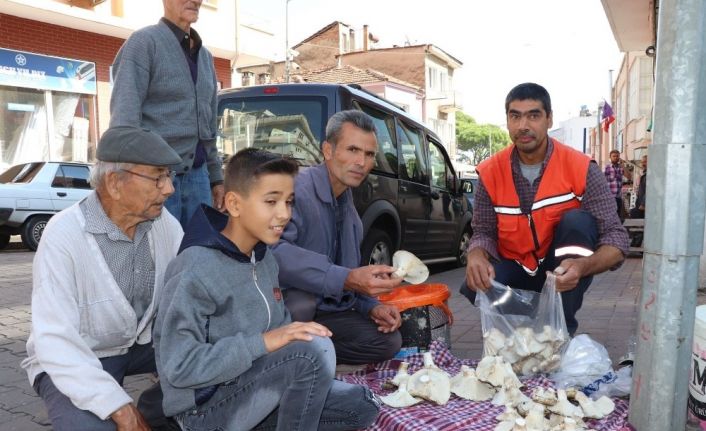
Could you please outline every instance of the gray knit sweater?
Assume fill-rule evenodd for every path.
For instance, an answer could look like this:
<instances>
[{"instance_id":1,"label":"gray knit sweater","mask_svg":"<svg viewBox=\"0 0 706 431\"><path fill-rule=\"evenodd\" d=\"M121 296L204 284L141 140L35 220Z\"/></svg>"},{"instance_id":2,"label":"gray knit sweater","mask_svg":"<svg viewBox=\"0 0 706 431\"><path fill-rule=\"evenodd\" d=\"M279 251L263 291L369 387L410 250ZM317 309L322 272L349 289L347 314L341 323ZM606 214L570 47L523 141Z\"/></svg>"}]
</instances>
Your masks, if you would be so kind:
<instances>
[{"instance_id":1,"label":"gray knit sweater","mask_svg":"<svg viewBox=\"0 0 706 431\"><path fill-rule=\"evenodd\" d=\"M213 57L203 45L199 51L197 83L193 82L188 64L181 47L172 30L163 21L136 31L127 39L116 56L113 66L114 80L110 104L111 114L110 126L130 126L147 128L161 135L182 158L182 164L173 167L177 173L184 173L192 168L197 144L201 139L205 144L210 183L222 181L221 163L216 150L217 108L216 81Z\"/></svg>"}]
</instances>

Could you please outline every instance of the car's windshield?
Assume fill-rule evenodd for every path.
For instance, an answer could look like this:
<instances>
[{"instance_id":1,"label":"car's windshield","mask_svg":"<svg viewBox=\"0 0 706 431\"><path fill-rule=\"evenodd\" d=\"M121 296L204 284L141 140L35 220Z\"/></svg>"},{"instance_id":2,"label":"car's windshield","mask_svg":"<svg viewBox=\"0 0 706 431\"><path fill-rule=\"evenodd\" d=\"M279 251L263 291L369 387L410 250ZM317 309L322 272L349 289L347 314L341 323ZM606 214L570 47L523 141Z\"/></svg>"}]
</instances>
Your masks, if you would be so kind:
<instances>
[{"instance_id":1,"label":"car's windshield","mask_svg":"<svg viewBox=\"0 0 706 431\"><path fill-rule=\"evenodd\" d=\"M41 169L45 162L35 162L33 163L28 163L16 165L11 167L0 175L0 184L13 183L29 183Z\"/></svg>"},{"instance_id":2,"label":"car's windshield","mask_svg":"<svg viewBox=\"0 0 706 431\"><path fill-rule=\"evenodd\" d=\"M219 134L217 143L219 151L227 155L231 155L246 147L256 147L296 159L303 165L319 164L322 160L320 145L324 131L325 103L323 99L315 97L267 97L265 98L247 98L228 100L222 105L219 115Z\"/></svg>"}]
</instances>

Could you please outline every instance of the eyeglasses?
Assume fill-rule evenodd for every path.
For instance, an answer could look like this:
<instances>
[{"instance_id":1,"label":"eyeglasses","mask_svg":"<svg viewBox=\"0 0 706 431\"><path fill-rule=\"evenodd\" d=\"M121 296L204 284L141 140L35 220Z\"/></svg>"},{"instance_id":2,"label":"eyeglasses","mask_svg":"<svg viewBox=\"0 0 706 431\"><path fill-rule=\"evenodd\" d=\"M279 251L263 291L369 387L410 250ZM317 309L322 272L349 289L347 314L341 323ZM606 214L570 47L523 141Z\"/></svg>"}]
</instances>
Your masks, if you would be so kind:
<instances>
[{"instance_id":1,"label":"eyeglasses","mask_svg":"<svg viewBox=\"0 0 706 431\"><path fill-rule=\"evenodd\" d=\"M169 171L158 176L154 177L143 174L129 170L125 169L120 169L120 171L132 174L142 178L148 179L154 181L157 188L161 189L165 186L167 179L173 182L176 175L176 171Z\"/></svg>"}]
</instances>

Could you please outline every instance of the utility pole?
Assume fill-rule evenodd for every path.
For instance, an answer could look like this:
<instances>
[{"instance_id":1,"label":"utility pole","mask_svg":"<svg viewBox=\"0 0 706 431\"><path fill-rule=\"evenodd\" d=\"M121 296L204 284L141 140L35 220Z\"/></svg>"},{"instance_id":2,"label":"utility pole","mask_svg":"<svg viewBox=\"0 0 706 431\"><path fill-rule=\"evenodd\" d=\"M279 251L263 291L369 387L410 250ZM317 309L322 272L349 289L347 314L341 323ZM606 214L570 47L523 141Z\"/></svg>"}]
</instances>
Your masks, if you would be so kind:
<instances>
[{"instance_id":1,"label":"utility pole","mask_svg":"<svg viewBox=\"0 0 706 431\"><path fill-rule=\"evenodd\" d=\"M649 148L650 165L648 173L642 285L637 329L638 342L633 372L629 416L630 424L641 431L685 430L689 382L701 386L702 370L689 371L693 362L701 360L703 356L692 356L692 348L699 269L699 258L703 252L706 175L706 144L702 138L706 133L703 109L706 104L706 82L703 78L706 65L706 3L701 0L661 0L659 4L657 60L656 68L653 141Z\"/></svg>"},{"instance_id":2,"label":"utility pole","mask_svg":"<svg viewBox=\"0 0 706 431\"><path fill-rule=\"evenodd\" d=\"M489 157L492 156L492 132L489 132L488 143L489 141Z\"/></svg>"},{"instance_id":3,"label":"utility pole","mask_svg":"<svg viewBox=\"0 0 706 431\"><path fill-rule=\"evenodd\" d=\"M289 84L290 78L290 74L289 51L289 45L288 38L289 34L288 25L288 5L290 0L285 0L285 82Z\"/></svg>"}]
</instances>

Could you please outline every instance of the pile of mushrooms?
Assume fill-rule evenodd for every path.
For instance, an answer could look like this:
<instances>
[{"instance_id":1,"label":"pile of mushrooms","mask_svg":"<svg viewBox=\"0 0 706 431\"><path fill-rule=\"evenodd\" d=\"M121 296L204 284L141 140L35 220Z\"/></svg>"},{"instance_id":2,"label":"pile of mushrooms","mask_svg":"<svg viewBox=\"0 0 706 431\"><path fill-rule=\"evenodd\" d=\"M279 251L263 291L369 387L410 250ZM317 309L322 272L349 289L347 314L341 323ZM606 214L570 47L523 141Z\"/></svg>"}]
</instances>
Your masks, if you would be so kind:
<instances>
[{"instance_id":1,"label":"pile of mushrooms","mask_svg":"<svg viewBox=\"0 0 706 431\"><path fill-rule=\"evenodd\" d=\"M495 431L590 431L583 419L600 419L611 413L615 407L614 402L604 395L595 402L581 392L574 389L567 390L538 387L533 390L530 399L523 399L518 404L515 398L505 404L505 411L495 418L501 422L495 427ZM570 402L569 398L575 400L579 405Z\"/></svg>"},{"instance_id":2,"label":"pile of mushrooms","mask_svg":"<svg viewBox=\"0 0 706 431\"><path fill-rule=\"evenodd\" d=\"M394 277L401 277L410 284L419 284L425 282L429 275L429 271L426 265L418 258L413 254L404 250L399 250L394 253L392 260L396 270L393 274Z\"/></svg>"},{"instance_id":3,"label":"pile of mushrooms","mask_svg":"<svg viewBox=\"0 0 706 431\"><path fill-rule=\"evenodd\" d=\"M408 375L408 363L402 362L395 377L389 382L398 387L398 390L386 396L380 398L382 402L392 407L408 407L418 403L423 399L434 402L439 405L444 405L449 400L451 392L450 387L451 384L449 375L434 364L431 352L426 352L423 354L424 366L412 375Z\"/></svg>"},{"instance_id":4,"label":"pile of mushrooms","mask_svg":"<svg viewBox=\"0 0 706 431\"><path fill-rule=\"evenodd\" d=\"M486 356L478 364L475 370L467 366L462 366L459 373L452 378L434 364L431 353L427 351L424 355L424 366L412 375L408 374L409 363L402 362L396 374L390 383L398 387L397 391L381 398L382 402L392 407L408 407L425 400L431 401L443 406L450 398L451 392L459 397L473 401L491 401L493 405L505 405L505 411L496 417L499 422L494 431L590 431L583 419L600 419L613 412L615 406L612 400L604 395L595 402L576 389L570 388L566 390L540 387L535 388L529 397L520 390L523 385L513 370L511 365L500 356Z\"/></svg>"},{"instance_id":5,"label":"pile of mushrooms","mask_svg":"<svg viewBox=\"0 0 706 431\"><path fill-rule=\"evenodd\" d=\"M555 330L550 325L544 325L542 332L535 332L531 327L518 327L512 334L507 336L497 328L493 328L483 334L484 342L484 353L488 356L500 356L511 365L514 372L520 375L529 375L543 373L549 373L558 369L561 359L561 349L567 339L566 334Z\"/></svg>"}]
</instances>

